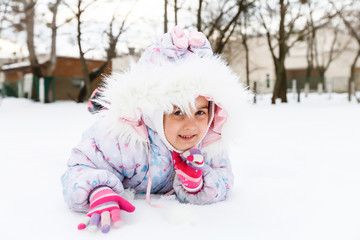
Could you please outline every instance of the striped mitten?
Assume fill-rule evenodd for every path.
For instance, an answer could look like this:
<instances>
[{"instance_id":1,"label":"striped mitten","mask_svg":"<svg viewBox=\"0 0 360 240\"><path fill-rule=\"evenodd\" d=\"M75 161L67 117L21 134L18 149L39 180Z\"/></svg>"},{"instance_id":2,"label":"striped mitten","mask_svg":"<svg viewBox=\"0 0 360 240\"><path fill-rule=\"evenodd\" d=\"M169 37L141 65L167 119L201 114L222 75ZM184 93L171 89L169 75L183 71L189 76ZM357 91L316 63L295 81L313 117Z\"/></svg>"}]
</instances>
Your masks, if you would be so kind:
<instances>
[{"instance_id":1,"label":"striped mitten","mask_svg":"<svg viewBox=\"0 0 360 240\"><path fill-rule=\"evenodd\" d=\"M186 151L180 155L180 154L174 151L172 155L174 166L175 171L181 181L182 185L187 192L192 193L197 193L202 189L203 185L203 181L202 176L204 160L202 153L199 149L191 149Z\"/></svg>"},{"instance_id":2,"label":"striped mitten","mask_svg":"<svg viewBox=\"0 0 360 240\"><path fill-rule=\"evenodd\" d=\"M96 189L90 194L90 209L83 222L78 225L78 229L81 230L85 229L88 224L88 230L92 231L96 231L100 222L101 222L101 232L105 233L109 232L110 228L110 216L116 229L121 226L121 215L120 210L124 210L128 212L132 212L136 209L132 204L117 194L111 189L108 187L104 186Z\"/></svg>"}]
</instances>

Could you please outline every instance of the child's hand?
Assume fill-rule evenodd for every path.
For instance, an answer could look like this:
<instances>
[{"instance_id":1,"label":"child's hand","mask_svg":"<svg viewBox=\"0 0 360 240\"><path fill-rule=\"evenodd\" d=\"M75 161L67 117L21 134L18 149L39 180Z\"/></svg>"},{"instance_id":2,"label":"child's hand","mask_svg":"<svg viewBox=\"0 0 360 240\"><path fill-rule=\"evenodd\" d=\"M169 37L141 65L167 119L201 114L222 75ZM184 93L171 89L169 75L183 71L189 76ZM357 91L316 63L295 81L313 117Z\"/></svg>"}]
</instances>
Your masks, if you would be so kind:
<instances>
[{"instance_id":1,"label":"child's hand","mask_svg":"<svg viewBox=\"0 0 360 240\"><path fill-rule=\"evenodd\" d=\"M196 193L200 191L203 186L202 174L204 161L203 155L199 149L191 149L186 151L180 155L180 154L174 151L172 155L175 170L181 181L182 185L187 192L192 193Z\"/></svg>"},{"instance_id":2,"label":"child's hand","mask_svg":"<svg viewBox=\"0 0 360 240\"><path fill-rule=\"evenodd\" d=\"M110 216L113 222L113 226L118 229L121 225L121 215L120 210L124 210L128 212L132 212L136 209L133 205L114 192L108 187L104 186L105 187L100 187L90 194L90 208L89 212L83 222L78 225L78 229L81 230L85 229L89 224L88 230L92 231L96 231L101 220L101 232L105 233L109 232L110 228Z\"/></svg>"},{"instance_id":3,"label":"child's hand","mask_svg":"<svg viewBox=\"0 0 360 240\"><path fill-rule=\"evenodd\" d=\"M88 111L92 114L94 114L98 112L104 108L101 104L96 101L97 100L101 97L101 91L99 89L95 89L91 95L89 100L88 103Z\"/></svg>"}]
</instances>

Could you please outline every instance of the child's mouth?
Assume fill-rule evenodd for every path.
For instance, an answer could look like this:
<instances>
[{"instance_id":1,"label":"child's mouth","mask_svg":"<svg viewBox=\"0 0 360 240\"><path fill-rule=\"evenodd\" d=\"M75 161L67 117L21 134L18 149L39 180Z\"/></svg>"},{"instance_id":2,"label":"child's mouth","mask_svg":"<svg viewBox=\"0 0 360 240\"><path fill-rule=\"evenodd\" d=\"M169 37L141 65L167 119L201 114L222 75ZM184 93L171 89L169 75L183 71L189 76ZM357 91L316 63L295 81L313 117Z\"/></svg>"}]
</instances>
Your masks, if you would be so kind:
<instances>
[{"instance_id":1,"label":"child's mouth","mask_svg":"<svg viewBox=\"0 0 360 240\"><path fill-rule=\"evenodd\" d=\"M190 141L195 138L196 135L179 135L180 138L185 141Z\"/></svg>"}]
</instances>

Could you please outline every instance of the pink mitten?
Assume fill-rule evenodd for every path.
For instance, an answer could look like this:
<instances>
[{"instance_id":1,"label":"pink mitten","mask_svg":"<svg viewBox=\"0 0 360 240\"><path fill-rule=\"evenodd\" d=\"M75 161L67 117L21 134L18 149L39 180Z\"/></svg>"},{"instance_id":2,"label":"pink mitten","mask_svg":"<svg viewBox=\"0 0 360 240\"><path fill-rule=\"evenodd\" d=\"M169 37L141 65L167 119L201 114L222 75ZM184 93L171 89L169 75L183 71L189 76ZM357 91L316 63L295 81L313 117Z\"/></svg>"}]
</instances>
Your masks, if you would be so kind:
<instances>
[{"instance_id":1,"label":"pink mitten","mask_svg":"<svg viewBox=\"0 0 360 240\"><path fill-rule=\"evenodd\" d=\"M98 112L104 108L103 106L96 101L97 100L101 97L101 91L99 89L95 89L91 95L91 96L88 102L88 111L93 114L97 113Z\"/></svg>"},{"instance_id":2,"label":"pink mitten","mask_svg":"<svg viewBox=\"0 0 360 240\"><path fill-rule=\"evenodd\" d=\"M178 175L185 190L190 193L197 193L202 189L203 185L203 181L202 176L204 160L202 153L199 149L191 149L186 151L180 155L180 154L174 151L172 155L174 166L175 171L177 175Z\"/></svg>"},{"instance_id":3,"label":"pink mitten","mask_svg":"<svg viewBox=\"0 0 360 240\"><path fill-rule=\"evenodd\" d=\"M104 186L96 189L90 195L90 207L89 212L83 222L78 225L78 229L81 230L85 229L88 224L88 230L92 231L96 231L101 220L101 232L105 233L109 232L110 228L110 216L116 229L121 226L121 215L120 210L124 210L128 212L132 212L136 209L133 205L110 189L109 187Z\"/></svg>"}]
</instances>

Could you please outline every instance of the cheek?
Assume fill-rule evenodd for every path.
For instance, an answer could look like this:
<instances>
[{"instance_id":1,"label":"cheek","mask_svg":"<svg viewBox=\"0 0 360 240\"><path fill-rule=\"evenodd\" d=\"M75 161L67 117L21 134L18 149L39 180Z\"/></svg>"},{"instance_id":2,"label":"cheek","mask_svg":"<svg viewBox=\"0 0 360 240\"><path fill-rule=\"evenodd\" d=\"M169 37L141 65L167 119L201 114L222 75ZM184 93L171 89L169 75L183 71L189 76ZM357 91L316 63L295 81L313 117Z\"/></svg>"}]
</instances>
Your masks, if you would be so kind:
<instances>
[{"instance_id":1,"label":"cheek","mask_svg":"<svg viewBox=\"0 0 360 240\"><path fill-rule=\"evenodd\" d=\"M176 126L173 121L172 121L169 119L165 119L164 122L164 130L165 136L168 141L171 141L174 137L175 135L176 137Z\"/></svg>"},{"instance_id":2,"label":"cheek","mask_svg":"<svg viewBox=\"0 0 360 240\"><path fill-rule=\"evenodd\" d=\"M200 125L201 133L204 134L205 134L206 131L208 126L208 120L206 119L204 120L200 123Z\"/></svg>"}]
</instances>

